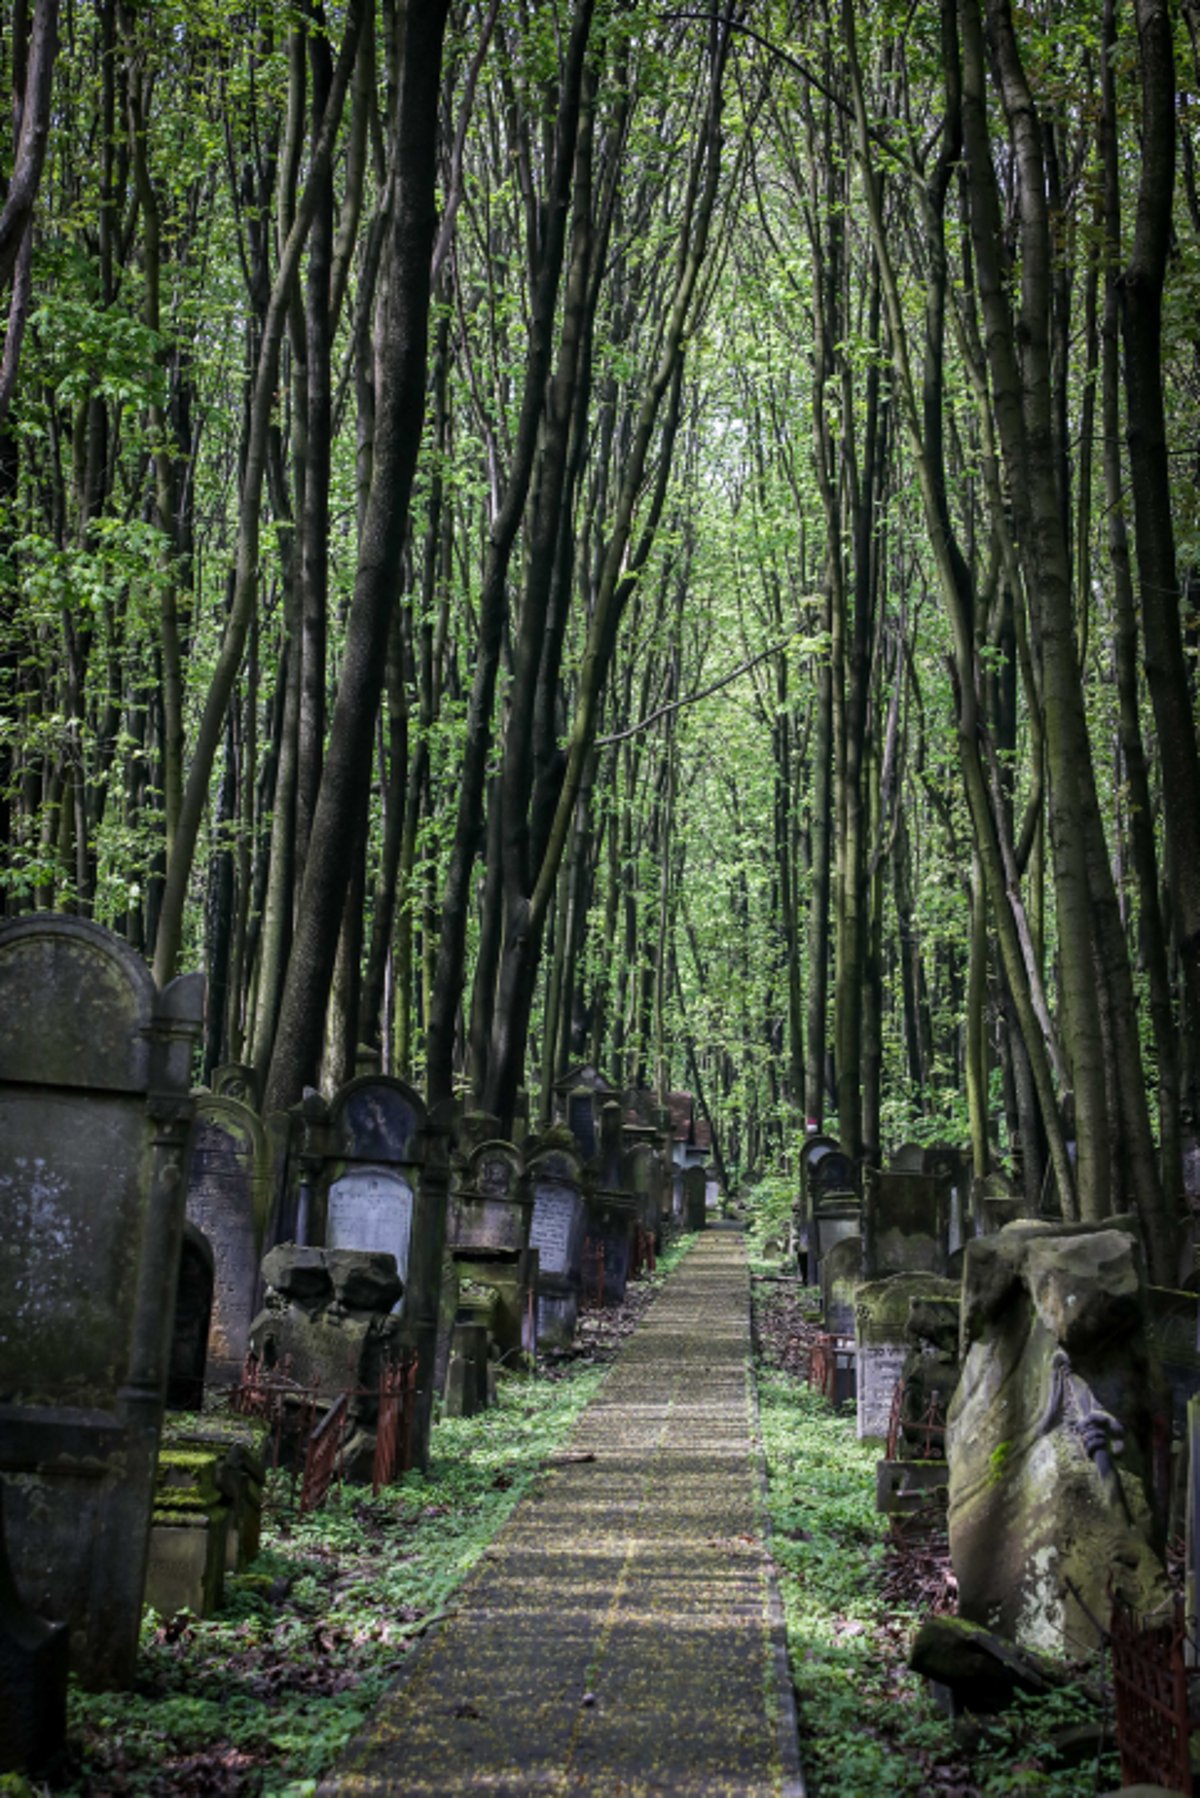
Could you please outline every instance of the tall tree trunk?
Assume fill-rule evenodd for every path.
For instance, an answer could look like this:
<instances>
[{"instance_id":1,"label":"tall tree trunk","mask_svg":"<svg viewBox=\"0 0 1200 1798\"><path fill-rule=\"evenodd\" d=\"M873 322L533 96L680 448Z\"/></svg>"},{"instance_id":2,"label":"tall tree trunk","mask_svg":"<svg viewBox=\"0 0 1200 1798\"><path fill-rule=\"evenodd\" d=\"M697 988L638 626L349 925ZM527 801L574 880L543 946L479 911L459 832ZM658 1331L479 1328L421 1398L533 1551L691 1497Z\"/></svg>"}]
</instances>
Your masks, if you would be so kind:
<instances>
[{"instance_id":1,"label":"tall tree trunk","mask_svg":"<svg viewBox=\"0 0 1200 1798\"><path fill-rule=\"evenodd\" d=\"M297 1101L304 1084L313 1079L321 1051L324 1019L355 843L366 811L375 722L384 675L390 617L398 597L402 552L424 408L431 256L436 219L435 172L441 59L448 0L411 5L404 23L404 52L395 131L395 193L387 256L387 277L377 373L376 424L370 489L360 541L354 593L348 618L342 667L267 1088L266 1109L282 1109Z\"/></svg>"}]
</instances>

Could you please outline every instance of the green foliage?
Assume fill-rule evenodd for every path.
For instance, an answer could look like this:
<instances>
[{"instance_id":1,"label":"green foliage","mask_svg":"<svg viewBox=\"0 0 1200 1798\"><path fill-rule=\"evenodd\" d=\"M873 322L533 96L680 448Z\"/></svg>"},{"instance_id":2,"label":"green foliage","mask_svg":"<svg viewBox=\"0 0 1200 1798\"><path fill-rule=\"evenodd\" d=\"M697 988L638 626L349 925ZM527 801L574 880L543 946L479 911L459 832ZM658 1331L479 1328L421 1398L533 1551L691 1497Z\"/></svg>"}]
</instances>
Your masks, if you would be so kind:
<instances>
[{"instance_id":1,"label":"green foliage","mask_svg":"<svg viewBox=\"0 0 1200 1798\"><path fill-rule=\"evenodd\" d=\"M746 1194L746 1204L750 1254L753 1259L769 1258L773 1254L777 1256L787 1246L790 1236L793 1209L798 1196L798 1176L782 1173L768 1176L757 1182Z\"/></svg>"},{"instance_id":2,"label":"green foliage","mask_svg":"<svg viewBox=\"0 0 1200 1798\"><path fill-rule=\"evenodd\" d=\"M264 1530L264 1550L246 1574L227 1579L225 1610L210 1620L146 1616L137 1690L93 1696L71 1687L70 1729L73 1769L66 1792L109 1790L148 1794L178 1788L190 1757L214 1756L264 1792L309 1792L398 1673L416 1636L446 1605L594 1393L603 1371L584 1366L554 1380L501 1378L496 1408L474 1419L442 1420L434 1430L429 1477L413 1473L374 1500L362 1487L340 1487L323 1510L296 1521L284 1513Z\"/></svg>"}]
</instances>

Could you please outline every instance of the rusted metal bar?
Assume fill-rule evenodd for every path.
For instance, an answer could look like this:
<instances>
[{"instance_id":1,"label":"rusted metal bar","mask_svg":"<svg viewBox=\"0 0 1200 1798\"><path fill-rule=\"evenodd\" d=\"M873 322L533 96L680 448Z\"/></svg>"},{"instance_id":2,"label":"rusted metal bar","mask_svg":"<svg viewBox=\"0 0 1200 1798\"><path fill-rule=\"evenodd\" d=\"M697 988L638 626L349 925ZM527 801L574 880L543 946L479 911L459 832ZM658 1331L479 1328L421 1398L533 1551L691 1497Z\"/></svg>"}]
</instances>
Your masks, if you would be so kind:
<instances>
[{"instance_id":1,"label":"rusted metal bar","mask_svg":"<svg viewBox=\"0 0 1200 1798\"><path fill-rule=\"evenodd\" d=\"M302 1515L318 1508L324 1503L334 1479L339 1471L349 1407L348 1395L344 1391L337 1398L308 1438L299 1509Z\"/></svg>"},{"instance_id":2,"label":"rusted metal bar","mask_svg":"<svg viewBox=\"0 0 1200 1798\"><path fill-rule=\"evenodd\" d=\"M383 1487L394 1483L397 1475L412 1466L411 1446L415 1413L417 1362L416 1354L409 1350L399 1361L384 1368L380 1380L375 1454L373 1464L373 1491L376 1495Z\"/></svg>"}]
</instances>

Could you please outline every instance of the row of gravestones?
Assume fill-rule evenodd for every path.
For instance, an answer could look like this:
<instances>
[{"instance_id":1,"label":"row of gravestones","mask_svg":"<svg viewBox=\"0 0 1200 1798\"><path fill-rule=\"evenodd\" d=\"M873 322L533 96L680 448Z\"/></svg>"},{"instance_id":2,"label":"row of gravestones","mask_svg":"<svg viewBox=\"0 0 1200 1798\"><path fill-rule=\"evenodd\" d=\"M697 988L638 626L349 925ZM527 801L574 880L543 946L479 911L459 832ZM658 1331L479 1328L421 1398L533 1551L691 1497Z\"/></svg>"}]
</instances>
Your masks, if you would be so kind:
<instances>
[{"instance_id":1,"label":"row of gravestones","mask_svg":"<svg viewBox=\"0 0 1200 1798\"><path fill-rule=\"evenodd\" d=\"M449 1306L464 1326L487 1321L502 1356L571 1341L589 1267L595 1269L601 1302L618 1303L625 1293L638 1231L660 1243L670 1191L657 1148L631 1129L603 1139L605 1156L582 1156L576 1136L561 1128L517 1146L494 1137L495 1122L479 1113L457 1120L448 1174L442 1134L432 1131L420 1098L401 1081L366 1075L347 1086L328 1107L311 1095L289 1120L270 1120L274 1137L286 1142L283 1172L273 1179L267 1133L248 1105L223 1091L197 1098L187 1202L188 1224L177 1313L176 1388L181 1398L195 1398L206 1354L208 1379L229 1384L239 1377L248 1349L265 1346L253 1322L261 1298L263 1253L284 1242L393 1255L404 1296L398 1303L408 1336L424 1357L418 1381L426 1391L442 1385ZM454 1305L453 1287L485 1288L485 1320ZM448 1189L448 1224L438 1227Z\"/></svg>"},{"instance_id":2,"label":"row of gravestones","mask_svg":"<svg viewBox=\"0 0 1200 1798\"><path fill-rule=\"evenodd\" d=\"M136 1655L165 1393L188 1406L201 1398L205 1364L220 1383L236 1380L254 1333L264 1250L288 1241L318 1245L314 1281L333 1296L314 1308L344 1335L347 1312L375 1309L390 1276L402 1298L402 1338L419 1357L415 1457L423 1462L440 1349L447 1339L446 1222L450 1195L450 1255L477 1284L509 1289L508 1323L534 1313L536 1333L558 1341L570 1334L584 1284L588 1241L600 1249L606 1299L622 1290L635 1228L658 1235L669 1210L670 1183L654 1145L626 1139L618 1163L583 1164L573 1139L560 1131L523 1147L483 1142L452 1168L447 1129L402 1082L369 1076L351 1083L328 1107L313 1094L291 1116L260 1121L244 1100L244 1075L229 1069L222 1090L195 1100L189 1069L202 1022L202 977L184 976L159 993L141 959L112 934L86 921L34 915L0 926L0 1280L0 1692L0 1764L31 1763L60 1709L66 1659L91 1688L128 1684ZM303 1269L280 1267L274 1301L305 1291ZM385 1261L382 1283L363 1264Z\"/></svg>"}]
</instances>

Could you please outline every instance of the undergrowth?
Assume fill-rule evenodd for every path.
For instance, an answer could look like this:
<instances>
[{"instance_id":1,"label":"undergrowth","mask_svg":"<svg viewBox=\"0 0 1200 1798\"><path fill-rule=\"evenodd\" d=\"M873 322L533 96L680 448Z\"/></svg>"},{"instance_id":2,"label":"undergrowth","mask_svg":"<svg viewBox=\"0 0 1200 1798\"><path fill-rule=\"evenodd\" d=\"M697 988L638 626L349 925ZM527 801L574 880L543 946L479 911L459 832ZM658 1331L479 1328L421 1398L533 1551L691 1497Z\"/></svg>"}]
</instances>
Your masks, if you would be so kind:
<instances>
[{"instance_id":1,"label":"undergrowth","mask_svg":"<svg viewBox=\"0 0 1200 1798\"><path fill-rule=\"evenodd\" d=\"M960 1730L933 1709L923 1681L906 1668L909 1643L920 1617L885 1602L879 1592L885 1521L874 1509L875 1467L881 1448L857 1441L852 1406L839 1413L792 1375L773 1368L759 1368L759 1394L772 1526L797 1696L810 1798L874 1798L875 1793L940 1794L948 1798L1010 1798L1016 1793L1065 1798L1110 1791L1120 1784L1114 1756L1073 1768L1055 1767L1051 1731L1096 1719L1086 1695L1074 1689L1018 1704L967 1749Z\"/></svg>"},{"instance_id":2,"label":"undergrowth","mask_svg":"<svg viewBox=\"0 0 1200 1798\"><path fill-rule=\"evenodd\" d=\"M70 1766L51 1790L78 1794L309 1793L398 1673L421 1631L442 1611L550 1455L560 1446L604 1375L601 1365L579 1365L550 1379L502 1378L496 1408L472 1419L442 1419L433 1432L429 1475L411 1474L375 1499L363 1487L341 1487L320 1513L268 1523L262 1551L247 1573L227 1579L225 1608L213 1619L146 1617L136 1688L127 1693L88 1695L73 1685L70 1701Z\"/></svg>"}]
</instances>

